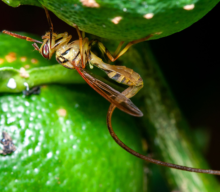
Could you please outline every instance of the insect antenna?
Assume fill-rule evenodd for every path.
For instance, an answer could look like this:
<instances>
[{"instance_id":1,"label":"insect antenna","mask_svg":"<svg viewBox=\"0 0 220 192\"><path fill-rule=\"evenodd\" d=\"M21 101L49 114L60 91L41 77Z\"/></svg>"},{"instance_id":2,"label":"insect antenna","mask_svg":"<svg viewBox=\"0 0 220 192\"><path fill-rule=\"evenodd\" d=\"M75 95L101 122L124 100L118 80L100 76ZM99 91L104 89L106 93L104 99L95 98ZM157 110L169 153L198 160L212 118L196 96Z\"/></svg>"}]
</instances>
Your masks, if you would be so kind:
<instances>
[{"instance_id":1,"label":"insect antenna","mask_svg":"<svg viewBox=\"0 0 220 192\"><path fill-rule=\"evenodd\" d=\"M79 29L77 25L74 24L73 26L76 28L77 33L79 37L79 45L81 57L81 62L82 68L85 68L85 65L83 57L83 43L82 45L83 36L85 36L85 34L86 33L82 32L82 36Z\"/></svg>"},{"instance_id":2,"label":"insect antenna","mask_svg":"<svg viewBox=\"0 0 220 192\"><path fill-rule=\"evenodd\" d=\"M11 32L6 30L4 30L1 32L17 38L23 39L27 41L38 43L42 44L42 42L31 38L26 36L24 36L14 33Z\"/></svg>"},{"instance_id":3,"label":"insect antenna","mask_svg":"<svg viewBox=\"0 0 220 192\"><path fill-rule=\"evenodd\" d=\"M203 173L216 175L220 175L220 171L216 170L201 169L188 167L174 164L170 163L168 163L145 156L133 150L126 145L118 138L113 129L111 124L111 120L113 112L116 107L114 104L111 104L108 111L107 116L107 124L109 132L112 137L116 142L116 143L131 154L135 156L148 162L155 163L153 164L161 165L167 167L168 167L185 171L192 172Z\"/></svg>"}]
</instances>

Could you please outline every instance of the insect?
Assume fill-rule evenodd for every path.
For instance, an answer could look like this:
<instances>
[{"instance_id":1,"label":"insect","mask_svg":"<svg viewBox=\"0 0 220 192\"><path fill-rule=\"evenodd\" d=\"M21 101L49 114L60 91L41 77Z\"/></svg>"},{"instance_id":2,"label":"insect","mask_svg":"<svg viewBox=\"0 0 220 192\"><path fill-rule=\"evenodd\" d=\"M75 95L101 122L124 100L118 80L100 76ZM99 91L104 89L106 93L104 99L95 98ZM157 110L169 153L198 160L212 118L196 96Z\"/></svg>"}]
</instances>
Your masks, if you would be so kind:
<instances>
[{"instance_id":1,"label":"insect","mask_svg":"<svg viewBox=\"0 0 220 192\"><path fill-rule=\"evenodd\" d=\"M30 89L28 84L25 82L24 85L26 88L27 89L23 90L23 95L28 96L32 95L33 94L37 95L40 94L41 91L40 86L37 86Z\"/></svg>"},{"instance_id":2,"label":"insect","mask_svg":"<svg viewBox=\"0 0 220 192\"><path fill-rule=\"evenodd\" d=\"M126 52L131 45L144 41L150 38L153 35L150 35L142 39L130 42L125 48L119 51L121 49L123 42L120 43L117 49L118 54L114 58L99 40L93 40L89 41L84 32L81 33L77 26L75 27L79 36L79 40L76 40L69 43L72 37L66 32L58 34L53 32L53 25L51 20L47 9L45 8L46 15L50 26L50 31L43 36L42 35L43 42L33 39L29 37L23 36L5 30L2 32L14 37L27 40L28 41L34 42L33 46L45 59L50 59L56 51L56 60L65 67L72 69L76 69L77 71L90 86L101 95L110 102L115 104L119 109L131 115L140 117L144 115L132 102L129 98L133 97L143 86L143 81L139 74L138 74L131 69L127 68L124 66L118 66L112 65L105 63L91 51L91 46L97 43L101 51L105 53L111 61L115 61ZM103 70L108 76L110 78L118 82L129 86L126 90L121 93L111 87L103 82L95 78L86 71L85 69L87 62L90 66L95 66ZM36 43L42 44L40 49Z\"/></svg>"},{"instance_id":3,"label":"insect","mask_svg":"<svg viewBox=\"0 0 220 192\"><path fill-rule=\"evenodd\" d=\"M143 81L139 74L124 66L117 66L108 64L103 62L102 59L95 55L91 50L91 46L97 43L101 51L105 53L112 62L116 60L121 56L134 44L147 40L154 35L148 35L148 36L138 40L132 41L125 46L120 52L120 50L124 42L121 42L115 52L115 57L112 56L102 43L97 40L93 40L89 41L84 32L81 33L78 27L74 25L78 33L79 39L71 42L68 41L73 37L66 32L58 34L53 32L53 25L47 9L45 8L46 15L50 26L50 31L43 36L42 35L43 42L24 36L19 35L5 30L2 32L14 37L27 40L28 41L34 42L33 46L45 59L50 59L55 52L57 61L65 67L72 69L76 69L77 71L88 84L96 91L111 103L107 116L107 125L110 133L114 140L124 149L133 155L146 161L160 165L172 168L193 172L212 174L220 175L220 171L199 169L163 162L140 154L126 146L117 136L114 132L111 123L112 113L116 107L125 112L131 115L139 117L143 116L143 113L134 105L130 99L132 97L143 87ZM110 78L118 82L130 86L121 93L108 85L89 74L85 68L88 62L91 68L95 66L103 70L108 76ZM42 44L40 49L36 43Z\"/></svg>"},{"instance_id":4,"label":"insect","mask_svg":"<svg viewBox=\"0 0 220 192\"><path fill-rule=\"evenodd\" d=\"M4 137L0 140L2 141L0 141L3 146L3 150L0 150L0 154L6 155L10 154L16 150L16 148L13 143L12 139L7 132L3 131L2 133L2 137Z\"/></svg>"}]
</instances>

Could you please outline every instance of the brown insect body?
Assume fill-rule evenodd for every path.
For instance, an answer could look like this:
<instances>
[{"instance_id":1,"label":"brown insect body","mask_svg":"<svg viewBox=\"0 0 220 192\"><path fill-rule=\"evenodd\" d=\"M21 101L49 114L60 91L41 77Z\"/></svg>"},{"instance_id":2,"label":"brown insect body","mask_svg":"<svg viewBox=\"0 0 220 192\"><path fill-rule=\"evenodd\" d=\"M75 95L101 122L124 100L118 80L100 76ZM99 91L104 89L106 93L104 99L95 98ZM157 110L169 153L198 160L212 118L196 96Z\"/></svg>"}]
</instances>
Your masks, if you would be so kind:
<instances>
[{"instance_id":1,"label":"brown insect body","mask_svg":"<svg viewBox=\"0 0 220 192\"><path fill-rule=\"evenodd\" d=\"M53 33L47 32L43 37L43 42L40 48L41 49L37 48L42 56L46 58L46 59L50 59L56 51L56 60L66 68L74 69L76 66L80 68L84 68L89 61L90 67L93 65L103 70L108 76L110 78L116 81L116 82L124 84L129 86L131 86L122 93L128 98L133 97L143 86L143 81L139 74L128 68L124 66L117 66L108 64L103 62L102 59L95 55L91 50L91 45L97 42L93 40L91 41L86 37L82 39L82 47L83 53L80 52L80 40L76 40L69 43L72 37L67 32L59 34ZM107 49L103 49L104 45L100 42L98 42L100 49L110 54ZM132 115L137 116L142 116L142 112L138 115ZM83 62L81 61L83 57Z\"/></svg>"},{"instance_id":2,"label":"brown insect body","mask_svg":"<svg viewBox=\"0 0 220 192\"><path fill-rule=\"evenodd\" d=\"M61 46L56 52L56 59L59 63L68 68L74 69L76 67L74 67L75 65L82 68L82 64L80 51L79 46L79 40L75 40L68 44ZM86 65L89 60L89 56L91 47L88 46L89 41L88 38L84 38L86 39L83 39L83 57L85 65L86 67Z\"/></svg>"}]
</instances>

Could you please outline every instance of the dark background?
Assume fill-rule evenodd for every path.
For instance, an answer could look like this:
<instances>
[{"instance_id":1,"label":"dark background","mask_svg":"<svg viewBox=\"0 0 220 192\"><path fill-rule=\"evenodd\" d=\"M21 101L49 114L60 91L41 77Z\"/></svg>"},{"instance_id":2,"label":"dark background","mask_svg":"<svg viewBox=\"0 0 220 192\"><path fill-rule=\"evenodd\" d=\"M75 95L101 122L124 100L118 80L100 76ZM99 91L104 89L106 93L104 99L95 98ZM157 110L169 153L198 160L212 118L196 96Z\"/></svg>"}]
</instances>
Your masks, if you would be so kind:
<instances>
[{"instance_id":1,"label":"dark background","mask_svg":"<svg viewBox=\"0 0 220 192\"><path fill-rule=\"evenodd\" d=\"M199 21L188 28L176 34L158 40L154 40L150 42L152 48L167 81L170 86L177 101L189 123L194 130L203 130L204 126L209 131L210 135L210 142L206 150L205 154L210 164L212 169L216 169L220 170L220 149L217 147L220 146L220 74L220 60L219 56L220 48L220 37L219 33L220 19L220 3L215 8ZM0 1L0 31L6 29L10 31L22 31L42 35L48 30L48 24L46 19L44 9L32 6L21 6L17 8L10 7ZM77 36L75 29L66 24L51 13L51 18L55 27L55 32L61 32L68 31L76 40Z\"/></svg>"}]
</instances>

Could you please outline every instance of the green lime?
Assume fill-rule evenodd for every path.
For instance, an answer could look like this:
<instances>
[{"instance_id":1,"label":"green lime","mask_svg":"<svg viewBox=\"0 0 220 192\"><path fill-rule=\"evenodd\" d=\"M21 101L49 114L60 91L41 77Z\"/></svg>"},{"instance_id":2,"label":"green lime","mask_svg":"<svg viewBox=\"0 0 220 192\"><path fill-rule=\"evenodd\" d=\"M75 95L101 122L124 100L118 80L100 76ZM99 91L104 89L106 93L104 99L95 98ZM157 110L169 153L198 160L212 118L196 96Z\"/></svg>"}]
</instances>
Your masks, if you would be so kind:
<instances>
[{"instance_id":1,"label":"green lime","mask_svg":"<svg viewBox=\"0 0 220 192\"><path fill-rule=\"evenodd\" d=\"M0 100L0 115L1 117L0 130L8 133L12 138L17 149L11 156L0 156L1 171L0 190L5 192L18 191L81 191L135 191L142 191L143 183L143 161L131 155L118 146L110 136L106 126L106 114L109 104L86 85L74 86L70 87L53 85L49 87L41 87L41 95L33 95L29 97L25 97L21 94L7 95L1 95ZM138 133L137 127L131 117L120 112L115 114L113 118L113 125L117 133L125 143L135 150L140 151L140 137Z\"/></svg>"}]
</instances>

